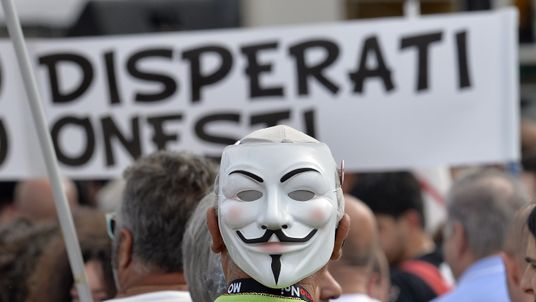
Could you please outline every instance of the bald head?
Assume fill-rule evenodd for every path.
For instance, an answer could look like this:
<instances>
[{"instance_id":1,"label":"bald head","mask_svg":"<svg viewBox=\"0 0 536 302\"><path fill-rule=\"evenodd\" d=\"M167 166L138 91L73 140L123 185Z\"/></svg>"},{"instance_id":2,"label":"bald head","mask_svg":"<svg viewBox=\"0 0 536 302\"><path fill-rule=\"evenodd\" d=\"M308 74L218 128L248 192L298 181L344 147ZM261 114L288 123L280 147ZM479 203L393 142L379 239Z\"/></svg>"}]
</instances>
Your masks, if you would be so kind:
<instances>
[{"instance_id":1,"label":"bald head","mask_svg":"<svg viewBox=\"0 0 536 302\"><path fill-rule=\"evenodd\" d=\"M55 204L51 185L47 179L43 178L32 179L19 182L15 190L15 205L18 215L36 221L56 218ZM63 188L68 200L70 207L72 208L78 205L77 194L76 187L72 181L68 180L63 180Z\"/></svg>"},{"instance_id":2,"label":"bald head","mask_svg":"<svg viewBox=\"0 0 536 302\"><path fill-rule=\"evenodd\" d=\"M330 264L330 270L337 281L340 283L344 293L360 292L365 293L368 279L372 271L376 249L378 245L378 235L374 216L370 209L363 203L357 199L349 195L345 195L345 213L348 214L351 220L350 231L343 247L343 252L342 256L339 260Z\"/></svg>"},{"instance_id":3,"label":"bald head","mask_svg":"<svg viewBox=\"0 0 536 302\"><path fill-rule=\"evenodd\" d=\"M346 203L345 212L350 216L351 222L351 227L347 239L343 248L343 255L341 259L341 264L352 266L358 268L369 269L371 265L374 255L374 249L377 243L378 234L377 233L374 216L370 209L363 203L359 200L349 195L345 196Z\"/></svg>"}]
</instances>

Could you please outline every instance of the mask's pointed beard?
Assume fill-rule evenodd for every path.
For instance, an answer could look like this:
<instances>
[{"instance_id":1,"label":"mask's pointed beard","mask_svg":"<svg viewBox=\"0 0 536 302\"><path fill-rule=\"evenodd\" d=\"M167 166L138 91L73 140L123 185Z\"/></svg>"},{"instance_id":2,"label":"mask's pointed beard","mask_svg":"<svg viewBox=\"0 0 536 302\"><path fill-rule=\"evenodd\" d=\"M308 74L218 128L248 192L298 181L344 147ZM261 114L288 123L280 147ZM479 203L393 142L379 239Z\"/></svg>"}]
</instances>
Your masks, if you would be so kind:
<instances>
[{"instance_id":1,"label":"mask's pointed beard","mask_svg":"<svg viewBox=\"0 0 536 302\"><path fill-rule=\"evenodd\" d=\"M270 255L272 259L271 267L274 277L276 285L277 285L278 281L280 275L281 265L280 259L281 255Z\"/></svg>"}]
</instances>

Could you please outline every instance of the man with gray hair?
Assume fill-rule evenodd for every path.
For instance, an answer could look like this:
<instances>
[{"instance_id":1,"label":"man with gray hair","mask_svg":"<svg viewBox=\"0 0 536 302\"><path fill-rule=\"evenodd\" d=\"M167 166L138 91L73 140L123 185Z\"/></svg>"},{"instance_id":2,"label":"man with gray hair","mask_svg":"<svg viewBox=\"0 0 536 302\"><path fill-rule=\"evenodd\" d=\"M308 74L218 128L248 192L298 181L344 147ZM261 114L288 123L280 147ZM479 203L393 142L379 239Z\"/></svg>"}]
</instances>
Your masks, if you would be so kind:
<instances>
[{"instance_id":1,"label":"man with gray hair","mask_svg":"<svg viewBox=\"0 0 536 302\"><path fill-rule=\"evenodd\" d=\"M457 287L451 292L435 300L440 302L461 301L510 301L508 294L505 276L505 269L500 253L504 248L508 229L513 219L515 212L528 201L528 196L520 183L510 176L497 170L478 170L456 181L447 196L447 206L448 216L445 231L445 240L443 248L446 261L450 265L453 274L457 281Z\"/></svg>"},{"instance_id":2,"label":"man with gray hair","mask_svg":"<svg viewBox=\"0 0 536 302\"><path fill-rule=\"evenodd\" d=\"M181 245L186 222L199 202L212 188L216 173L216 167L209 159L189 153L181 152L176 153L161 151L140 159L127 169L124 174L126 184L121 205L115 219L115 229L111 228L114 236L112 262L119 297L108 301L120 302L143 301L191 301L183 274L183 269Z\"/></svg>"}]
</instances>

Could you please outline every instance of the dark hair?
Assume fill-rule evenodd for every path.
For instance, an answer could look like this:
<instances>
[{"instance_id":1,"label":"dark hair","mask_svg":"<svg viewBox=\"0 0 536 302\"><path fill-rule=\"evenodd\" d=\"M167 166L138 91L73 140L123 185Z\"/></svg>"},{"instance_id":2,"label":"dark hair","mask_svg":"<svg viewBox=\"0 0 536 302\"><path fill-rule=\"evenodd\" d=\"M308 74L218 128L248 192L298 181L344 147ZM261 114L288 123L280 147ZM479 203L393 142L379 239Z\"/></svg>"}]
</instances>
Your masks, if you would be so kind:
<instances>
[{"instance_id":1,"label":"dark hair","mask_svg":"<svg viewBox=\"0 0 536 302\"><path fill-rule=\"evenodd\" d=\"M13 203L14 199L14 195L15 187L17 183L16 181L0 181L0 211L5 207Z\"/></svg>"},{"instance_id":2,"label":"dark hair","mask_svg":"<svg viewBox=\"0 0 536 302\"><path fill-rule=\"evenodd\" d=\"M536 207L534 207L530 213L527 220L527 225L529 230L532 235L532 236L536 238Z\"/></svg>"},{"instance_id":3,"label":"dark hair","mask_svg":"<svg viewBox=\"0 0 536 302\"><path fill-rule=\"evenodd\" d=\"M28 280L28 296L25 302L35 302L42 301L45 296L47 301L66 302L71 301L71 290L74 284L73 275L68 259L67 252L61 231L57 229L55 236L50 239L32 269L32 274ZM107 234L104 214L89 208L81 207L73 210L73 219L80 245L81 250L85 263L95 260L99 262L103 273L103 282L105 286L106 295L106 299L110 299L115 296L116 292L111 265L111 241Z\"/></svg>"},{"instance_id":4,"label":"dark hair","mask_svg":"<svg viewBox=\"0 0 536 302\"><path fill-rule=\"evenodd\" d=\"M33 273L38 259L42 253L49 240L57 234L58 230L57 226L51 223L37 225L26 219L20 218L6 225L0 226L0 301L21 302L28 301L28 293L31 288L28 284L28 280Z\"/></svg>"},{"instance_id":5,"label":"dark hair","mask_svg":"<svg viewBox=\"0 0 536 302\"><path fill-rule=\"evenodd\" d=\"M359 174L356 182L350 193L354 196L363 201L376 214L381 214L390 216L397 219L409 210L413 210L417 212L421 219L421 224L424 229L425 225L423 203L423 199L420 184L416 177L411 172L401 171L402 172L369 173Z\"/></svg>"},{"instance_id":6,"label":"dark hair","mask_svg":"<svg viewBox=\"0 0 536 302\"><path fill-rule=\"evenodd\" d=\"M167 272L182 272L183 268L181 247L183 235L187 221L199 202L212 188L217 171L216 166L211 160L201 156L185 152L179 152L159 151L138 160L124 172L126 185L118 218L118 223L131 231L134 237L133 256L143 263L155 265Z\"/></svg>"}]
</instances>

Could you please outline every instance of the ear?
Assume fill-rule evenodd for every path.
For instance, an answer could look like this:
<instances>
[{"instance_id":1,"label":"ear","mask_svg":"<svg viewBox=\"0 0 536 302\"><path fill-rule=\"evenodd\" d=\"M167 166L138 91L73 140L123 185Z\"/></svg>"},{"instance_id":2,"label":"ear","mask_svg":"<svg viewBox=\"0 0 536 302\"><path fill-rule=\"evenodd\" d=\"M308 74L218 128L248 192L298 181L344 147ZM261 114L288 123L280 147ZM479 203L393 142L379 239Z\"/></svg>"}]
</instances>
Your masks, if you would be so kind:
<instances>
[{"instance_id":1,"label":"ear","mask_svg":"<svg viewBox=\"0 0 536 302\"><path fill-rule=\"evenodd\" d=\"M333 251L330 259L333 260L338 260L342 255L342 247L347 236L349 231L350 225L350 219L348 215L349 214L344 214L340 221L336 230L335 237L335 239Z\"/></svg>"},{"instance_id":2,"label":"ear","mask_svg":"<svg viewBox=\"0 0 536 302\"><path fill-rule=\"evenodd\" d=\"M468 244L467 237L465 231L463 227L460 223L456 222L455 222L452 227L453 227L453 234L450 236L453 236L453 241L455 245L455 251L457 256L461 256L467 252L468 248Z\"/></svg>"},{"instance_id":3,"label":"ear","mask_svg":"<svg viewBox=\"0 0 536 302\"><path fill-rule=\"evenodd\" d=\"M132 261L133 239L132 233L126 228L121 228L119 231L119 243L117 255L118 259L118 264L119 268L125 269L129 266Z\"/></svg>"},{"instance_id":4,"label":"ear","mask_svg":"<svg viewBox=\"0 0 536 302\"><path fill-rule=\"evenodd\" d=\"M404 220L408 223L408 225L412 227L413 228L422 228L422 222L420 216L417 211L413 210L407 210L403 215Z\"/></svg>"},{"instance_id":5,"label":"ear","mask_svg":"<svg viewBox=\"0 0 536 302\"><path fill-rule=\"evenodd\" d=\"M221 253L225 250L225 246L219 229L217 213L215 208L213 206L207 210L207 224L209 232L212 238L212 244L211 248L213 252L217 253Z\"/></svg>"}]
</instances>

